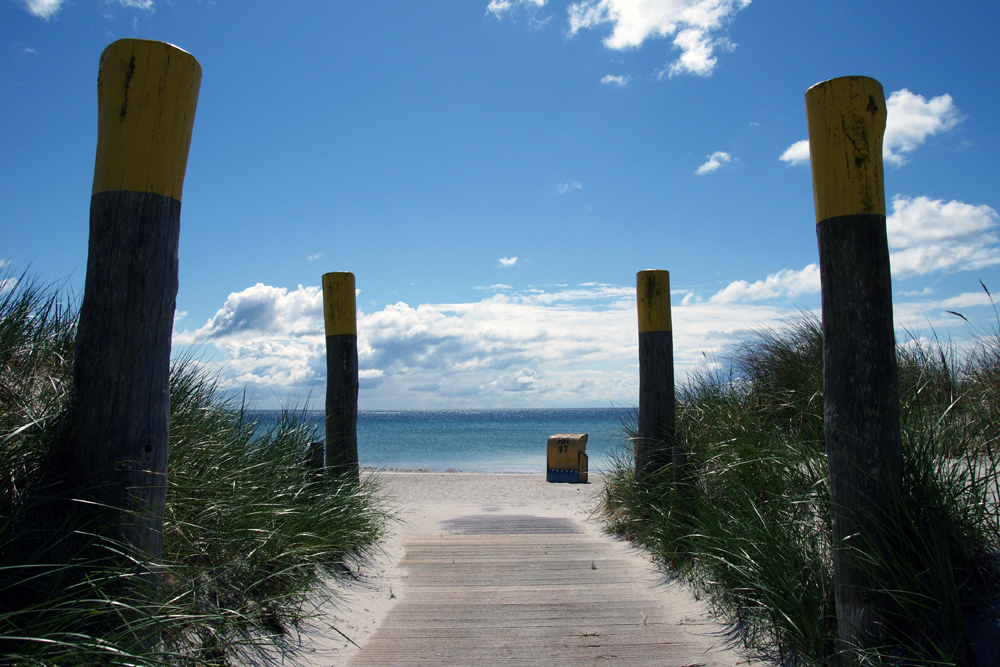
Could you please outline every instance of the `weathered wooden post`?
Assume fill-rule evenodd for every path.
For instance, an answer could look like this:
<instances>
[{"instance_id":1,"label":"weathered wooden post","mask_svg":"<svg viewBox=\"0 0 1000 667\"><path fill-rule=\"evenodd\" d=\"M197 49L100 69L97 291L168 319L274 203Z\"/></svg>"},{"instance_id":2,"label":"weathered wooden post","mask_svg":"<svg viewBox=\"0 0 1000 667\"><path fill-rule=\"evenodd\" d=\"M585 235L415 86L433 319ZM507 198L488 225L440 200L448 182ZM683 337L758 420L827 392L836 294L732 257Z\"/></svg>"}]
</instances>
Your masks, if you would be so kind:
<instances>
[{"instance_id":1,"label":"weathered wooden post","mask_svg":"<svg viewBox=\"0 0 1000 667\"><path fill-rule=\"evenodd\" d=\"M326 466L333 473L358 481L357 412L359 384L358 369L355 275L349 272L332 272L323 275L322 279L327 356L326 432Z\"/></svg>"},{"instance_id":2,"label":"weathered wooden post","mask_svg":"<svg viewBox=\"0 0 1000 667\"><path fill-rule=\"evenodd\" d=\"M686 457L681 447L675 446L675 402L669 272L664 270L645 270L637 273L637 292L639 335L639 407L635 470L636 481L659 470L673 460L675 479L682 479L686 465Z\"/></svg>"},{"instance_id":3,"label":"weathered wooden post","mask_svg":"<svg viewBox=\"0 0 1000 667\"><path fill-rule=\"evenodd\" d=\"M878 563L891 562L894 552L894 510L902 474L899 396L892 311L890 266L887 244L882 149L886 115L884 92L880 83L868 77L843 77L820 83L807 90L806 101L821 272L824 349L824 410L825 444L829 462L833 520L835 591L839 638L845 661L856 662L858 646L884 640L887 622L886 597L878 589Z\"/></svg>"},{"instance_id":4,"label":"weathered wooden post","mask_svg":"<svg viewBox=\"0 0 1000 667\"><path fill-rule=\"evenodd\" d=\"M108 512L111 526L97 526L129 552L121 556L125 564L133 557L144 569L138 578L154 588L160 583L156 568L162 552L162 523L168 455L169 379L171 336L178 282L178 244L182 189L201 78L201 67L193 56L167 43L125 38L110 44L101 56L98 79L98 135L90 217L90 232L85 289L79 317L74 373L75 411L71 450L72 472L95 501Z\"/></svg>"}]
</instances>

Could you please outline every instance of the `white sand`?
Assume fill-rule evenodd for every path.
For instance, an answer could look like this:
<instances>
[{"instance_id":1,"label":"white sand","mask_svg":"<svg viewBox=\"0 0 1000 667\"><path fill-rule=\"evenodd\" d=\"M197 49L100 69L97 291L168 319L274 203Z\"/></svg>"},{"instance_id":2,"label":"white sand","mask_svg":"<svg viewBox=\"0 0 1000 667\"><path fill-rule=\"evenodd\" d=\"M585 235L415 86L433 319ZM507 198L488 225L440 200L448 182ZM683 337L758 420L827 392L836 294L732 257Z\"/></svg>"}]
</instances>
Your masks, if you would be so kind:
<instances>
[{"instance_id":1,"label":"white sand","mask_svg":"<svg viewBox=\"0 0 1000 667\"><path fill-rule=\"evenodd\" d=\"M487 513L575 519L587 533L601 535L599 521L591 516L596 498L603 488L601 475L591 474L589 484L549 484L542 474L492 474L380 471L375 474L400 519L374 561L352 564L359 576L356 581L339 581L335 584L334 599L323 604L322 613L302 638L306 664L329 667L345 665L373 633L405 588L405 571L398 567L407 540L413 536L442 534L447 531L442 522L459 517ZM707 650L725 643L719 636L725 629L713 620L704 604L698 602L679 584L667 584L647 554L616 541L621 557L633 563L643 586L663 596L664 606L673 622L688 627ZM736 665L742 658L732 650L722 655L722 662ZM331 626L351 638L350 642L333 630Z\"/></svg>"}]
</instances>

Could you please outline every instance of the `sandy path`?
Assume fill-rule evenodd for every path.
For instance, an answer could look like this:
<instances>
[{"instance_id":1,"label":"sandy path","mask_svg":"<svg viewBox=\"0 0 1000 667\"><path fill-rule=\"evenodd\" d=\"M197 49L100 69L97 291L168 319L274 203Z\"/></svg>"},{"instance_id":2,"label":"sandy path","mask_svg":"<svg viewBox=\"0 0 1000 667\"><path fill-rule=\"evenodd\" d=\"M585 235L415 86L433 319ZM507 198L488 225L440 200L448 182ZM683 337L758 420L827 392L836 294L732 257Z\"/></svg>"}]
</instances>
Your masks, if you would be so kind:
<instances>
[{"instance_id":1,"label":"sandy path","mask_svg":"<svg viewBox=\"0 0 1000 667\"><path fill-rule=\"evenodd\" d=\"M722 665L734 665L743 660L735 651L721 649L724 629L712 620L705 607L677 585L667 584L645 554L601 534L598 521L590 516L596 499L602 488L601 476L592 474L587 485L545 483L544 475L401 472L378 472L380 483L401 520L374 561L358 567L360 576L357 581L338 584L335 600L324 605L322 614L303 638L304 659L310 666L345 666L373 634L389 611L405 593L407 571L399 565L407 541L420 537L443 536L461 525L454 520L471 515L522 515L572 521L586 533L608 544L618 558L624 560L635 574L636 584L646 591L654 591L666 623L677 626L686 636L685 640L702 648L710 658L699 662ZM350 642L332 630L331 626L351 638Z\"/></svg>"}]
</instances>

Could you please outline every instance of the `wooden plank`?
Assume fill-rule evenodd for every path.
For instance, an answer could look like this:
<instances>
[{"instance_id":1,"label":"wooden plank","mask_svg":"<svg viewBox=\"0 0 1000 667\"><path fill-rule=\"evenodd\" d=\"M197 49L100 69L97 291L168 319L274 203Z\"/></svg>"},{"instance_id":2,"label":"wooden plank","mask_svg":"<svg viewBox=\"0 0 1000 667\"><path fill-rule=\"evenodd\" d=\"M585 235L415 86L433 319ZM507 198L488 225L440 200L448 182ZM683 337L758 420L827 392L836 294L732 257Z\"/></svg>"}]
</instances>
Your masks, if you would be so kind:
<instances>
[{"instance_id":1,"label":"wooden plank","mask_svg":"<svg viewBox=\"0 0 1000 667\"><path fill-rule=\"evenodd\" d=\"M619 664L640 667L723 664L704 652L704 642L694 642L685 628L669 621L664 601L648 585L646 575L620 556L609 540L585 533L580 526L553 525L558 533L518 532L500 535L489 531L504 522L476 516L462 518L461 522L471 533L414 537L407 542L401 565L407 572L398 601L372 636L350 664L354 667L429 665L570 665L577 666ZM528 517L510 523L513 527L545 524Z\"/></svg>"}]
</instances>

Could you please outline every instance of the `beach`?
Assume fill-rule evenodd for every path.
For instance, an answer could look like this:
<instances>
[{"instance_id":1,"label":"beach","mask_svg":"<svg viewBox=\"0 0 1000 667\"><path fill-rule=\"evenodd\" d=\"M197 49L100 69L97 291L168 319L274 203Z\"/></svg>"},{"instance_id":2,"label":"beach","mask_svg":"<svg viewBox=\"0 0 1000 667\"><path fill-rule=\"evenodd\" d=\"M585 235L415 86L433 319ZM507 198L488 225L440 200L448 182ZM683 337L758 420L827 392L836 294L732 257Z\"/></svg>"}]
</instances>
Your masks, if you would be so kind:
<instances>
[{"instance_id":1,"label":"beach","mask_svg":"<svg viewBox=\"0 0 1000 667\"><path fill-rule=\"evenodd\" d=\"M634 577L634 586L645 594L652 591L668 622L685 632L687 640L705 651L704 664L734 665L746 659L735 651L725 648L725 627L716 622L707 608L678 583L670 582L646 553L603 534L593 511L604 484L601 475L591 474L588 484L547 484L544 474L389 471L362 470L362 477L374 476L397 519L373 556L348 563L352 575L331 581L331 598L317 601L315 617L300 638L306 664L330 667L348 665L371 638L394 605L406 595L408 573L403 561L407 542L419 537L459 534L470 519L514 522L523 525L568 521L593 538L609 543L618 559L623 560Z\"/></svg>"}]
</instances>

